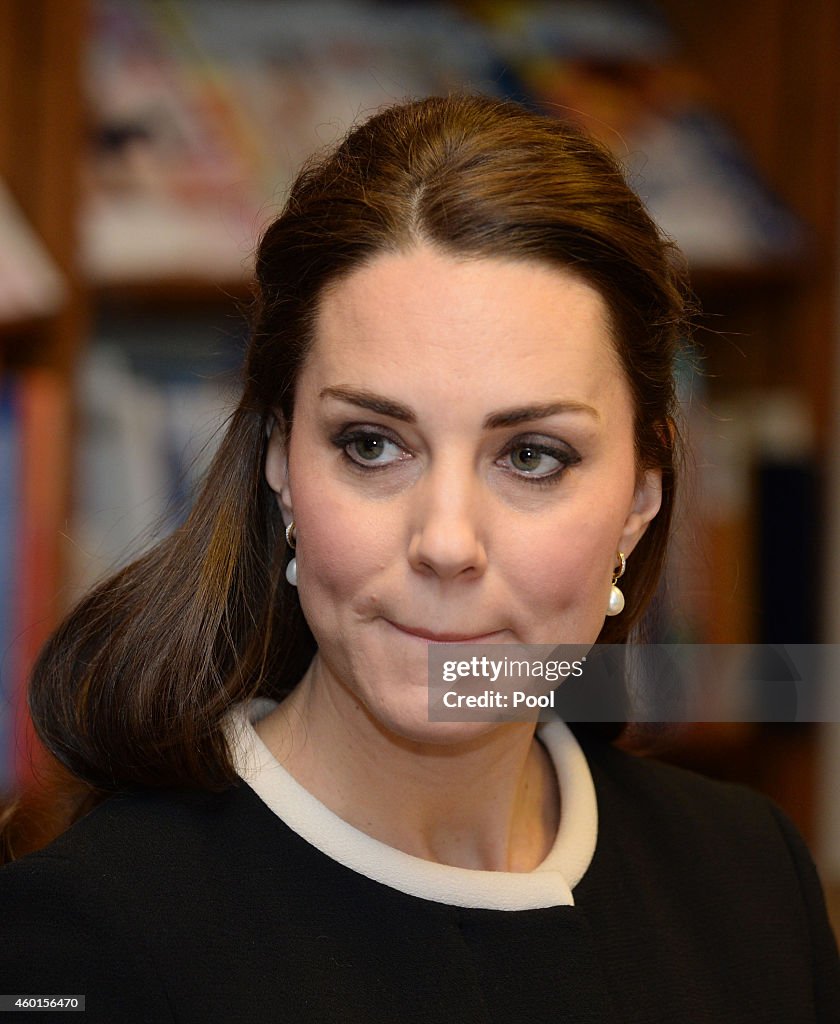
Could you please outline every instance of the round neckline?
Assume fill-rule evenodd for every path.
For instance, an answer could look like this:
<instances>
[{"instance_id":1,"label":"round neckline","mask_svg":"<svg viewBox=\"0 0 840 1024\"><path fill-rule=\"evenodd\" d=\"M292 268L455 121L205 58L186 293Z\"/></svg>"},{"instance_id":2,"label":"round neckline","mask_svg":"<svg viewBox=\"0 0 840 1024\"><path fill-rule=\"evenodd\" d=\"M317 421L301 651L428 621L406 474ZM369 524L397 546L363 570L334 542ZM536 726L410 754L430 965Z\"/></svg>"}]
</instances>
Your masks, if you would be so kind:
<instances>
[{"instance_id":1,"label":"round neckline","mask_svg":"<svg viewBox=\"0 0 840 1024\"><path fill-rule=\"evenodd\" d=\"M545 860L531 872L488 871L440 864L400 851L362 832L339 817L299 783L272 754L253 726L278 706L277 701L259 698L236 706L229 712L225 728L236 772L272 812L305 841L336 862L372 880L415 897L456 906L510 911L574 905L573 890L591 863L597 840L597 803L591 774L583 751L568 726L559 718L538 726L538 734L553 763L561 796L561 816L556 838Z\"/></svg>"}]
</instances>

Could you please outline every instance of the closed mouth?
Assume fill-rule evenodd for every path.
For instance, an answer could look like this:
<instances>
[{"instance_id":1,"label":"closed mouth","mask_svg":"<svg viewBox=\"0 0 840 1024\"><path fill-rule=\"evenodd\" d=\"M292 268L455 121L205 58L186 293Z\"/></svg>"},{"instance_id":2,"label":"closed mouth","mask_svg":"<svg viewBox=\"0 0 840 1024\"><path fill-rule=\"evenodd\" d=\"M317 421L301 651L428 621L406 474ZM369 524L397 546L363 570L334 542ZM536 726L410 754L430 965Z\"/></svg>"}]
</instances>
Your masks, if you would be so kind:
<instances>
[{"instance_id":1,"label":"closed mouth","mask_svg":"<svg viewBox=\"0 0 840 1024\"><path fill-rule=\"evenodd\" d=\"M499 631L480 634L470 634L450 632L437 633L421 628L405 626L386 619L394 627L402 632L430 642L445 643L474 642L489 639L496 636Z\"/></svg>"}]
</instances>

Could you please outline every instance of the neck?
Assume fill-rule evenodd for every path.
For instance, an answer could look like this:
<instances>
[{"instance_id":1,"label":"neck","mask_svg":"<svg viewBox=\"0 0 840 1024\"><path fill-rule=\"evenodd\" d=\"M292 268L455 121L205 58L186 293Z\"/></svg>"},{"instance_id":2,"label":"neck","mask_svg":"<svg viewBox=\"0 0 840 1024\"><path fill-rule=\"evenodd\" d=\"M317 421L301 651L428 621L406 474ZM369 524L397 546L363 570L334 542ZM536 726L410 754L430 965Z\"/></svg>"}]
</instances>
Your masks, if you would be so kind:
<instances>
[{"instance_id":1,"label":"neck","mask_svg":"<svg viewBox=\"0 0 840 1024\"><path fill-rule=\"evenodd\" d=\"M326 682L317 658L291 696L255 727L273 755L313 795L350 825L395 848L430 861L481 870L529 872L541 863L551 849L559 822L559 796L554 768L546 751L535 737L533 723L508 723L459 743L418 743L386 730L350 692Z\"/></svg>"}]
</instances>

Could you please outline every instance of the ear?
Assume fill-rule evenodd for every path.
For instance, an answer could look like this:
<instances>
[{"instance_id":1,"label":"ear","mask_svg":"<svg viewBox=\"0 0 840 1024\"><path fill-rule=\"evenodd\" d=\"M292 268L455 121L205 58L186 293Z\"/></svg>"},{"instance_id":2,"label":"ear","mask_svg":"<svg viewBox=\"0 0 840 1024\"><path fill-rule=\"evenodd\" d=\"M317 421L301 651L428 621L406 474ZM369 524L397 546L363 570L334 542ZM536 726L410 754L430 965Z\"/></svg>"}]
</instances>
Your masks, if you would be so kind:
<instances>
[{"instance_id":1,"label":"ear","mask_svg":"<svg viewBox=\"0 0 840 1024\"><path fill-rule=\"evenodd\" d=\"M269 486L274 493L283 517L284 523L287 527L293 518L293 509L288 474L288 460L283 429L275 416L271 421L271 431L269 435L265 459L265 478Z\"/></svg>"},{"instance_id":2,"label":"ear","mask_svg":"<svg viewBox=\"0 0 840 1024\"><path fill-rule=\"evenodd\" d=\"M662 475L660 469L652 469L644 472L634 492L633 504L626 520L619 544L619 548L627 557L632 552L650 523L659 511L662 501Z\"/></svg>"}]
</instances>

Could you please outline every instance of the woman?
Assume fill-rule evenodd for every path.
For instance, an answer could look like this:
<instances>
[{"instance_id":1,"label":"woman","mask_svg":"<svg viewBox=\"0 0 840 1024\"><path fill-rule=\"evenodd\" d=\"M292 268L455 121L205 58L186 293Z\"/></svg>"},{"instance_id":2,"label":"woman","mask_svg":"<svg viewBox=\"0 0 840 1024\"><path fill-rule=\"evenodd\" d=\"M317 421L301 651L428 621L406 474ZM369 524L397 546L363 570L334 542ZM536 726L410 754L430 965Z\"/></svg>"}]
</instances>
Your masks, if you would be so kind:
<instances>
[{"instance_id":1,"label":"woman","mask_svg":"<svg viewBox=\"0 0 840 1024\"><path fill-rule=\"evenodd\" d=\"M623 642L636 632L662 568L674 498L677 451L672 363L686 313L679 264L610 157L568 125L476 96L394 106L356 128L338 148L304 170L257 252L258 294L243 397L186 527L95 591L53 636L34 674L30 708L44 742L102 801L55 842L0 871L2 992L84 994L94 1021L488 1021L834 1021L840 1011L840 971L813 865L794 829L765 798L621 752L595 736L577 739L563 723L429 721L427 659L430 641L466 644Z\"/></svg>"}]
</instances>

